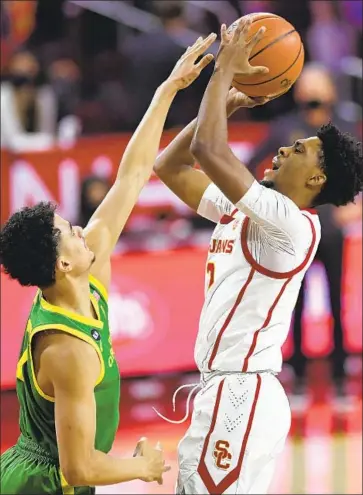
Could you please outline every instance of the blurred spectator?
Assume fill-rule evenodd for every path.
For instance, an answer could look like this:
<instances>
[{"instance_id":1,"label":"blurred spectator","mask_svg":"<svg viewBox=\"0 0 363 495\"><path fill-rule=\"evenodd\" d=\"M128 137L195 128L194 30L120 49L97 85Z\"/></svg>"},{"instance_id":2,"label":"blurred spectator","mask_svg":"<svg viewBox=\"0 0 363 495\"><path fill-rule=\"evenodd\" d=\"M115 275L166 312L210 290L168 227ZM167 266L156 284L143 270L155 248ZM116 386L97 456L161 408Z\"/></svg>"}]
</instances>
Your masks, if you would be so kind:
<instances>
[{"instance_id":1,"label":"blurred spectator","mask_svg":"<svg viewBox=\"0 0 363 495\"><path fill-rule=\"evenodd\" d=\"M122 44L121 51L127 61L127 69L128 90L134 101L134 126L136 126L142 117L153 94L162 81L166 79L172 70L176 62L184 52L187 45L193 43L195 39L185 45L185 40L190 38L190 33L183 15L183 2L171 1L154 2L153 1L153 12L159 16L164 28L157 31L147 32L127 36ZM197 104L196 90L198 82L192 87L178 95L168 115L167 126L180 125L186 122L196 114ZM200 102L200 93L198 98Z\"/></svg>"},{"instance_id":2,"label":"blurred spectator","mask_svg":"<svg viewBox=\"0 0 363 495\"><path fill-rule=\"evenodd\" d=\"M81 227L85 227L95 211L102 201L106 195L110 188L110 184L107 179L97 176L91 176L84 179L82 183L81 190L80 208L79 217L79 224Z\"/></svg>"},{"instance_id":3,"label":"blurred spectator","mask_svg":"<svg viewBox=\"0 0 363 495\"><path fill-rule=\"evenodd\" d=\"M57 125L57 107L55 95L50 85L44 83L38 62L31 52L23 51L14 55L9 63L7 80L1 83L1 146L16 151L42 150L48 148L53 144Z\"/></svg>"},{"instance_id":4,"label":"blurred spectator","mask_svg":"<svg viewBox=\"0 0 363 495\"><path fill-rule=\"evenodd\" d=\"M133 130L135 110L134 111L135 101L126 89L123 81L124 77L125 62L121 54L111 51L106 51L95 56L93 62L93 70L94 74L93 78L97 88L96 93L97 102L102 106L102 110L106 113L112 131Z\"/></svg>"},{"instance_id":5,"label":"blurred spectator","mask_svg":"<svg viewBox=\"0 0 363 495\"><path fill-rule=\"evenodd\" d=\"M258 165L271 154L276 152L280 146L292 144L295 140L314 135L319 126L331 120L344 132L356 133L355 126L336 115L335 108L337 97L335 85L327 70L314 64L306 66L301 76L294 87L294 96L299 112L294 112L278 118L271 123L269 136L259 147L249 162L249 167L255 172ZM335 220L335 207L327 205L318 208L322 229L322 238L318 250L317 257L325 267L329 285L331 307L334 320L334 349L332 355L333 373L336 381L344 377L344 366L345 354L343 346L343 331L341 317L341 288L343 245L343 232L341 226ZM306 359L302 352L302 315L304 303L304 292L305 288L303 283L297 303L295 313L293 334L294 344L294 356L290 359L301 385L304 376Z\"/></svg>"},{"instance_id":6,"label":"blurred spectator","mask_svg":"<svg viewBox=\"0 0 363 495\"><path fill-rule=\"evenodd\" d=\"M341 4L335 1L315 0L310 0L309 4L311 13L311 24L307 31L307 44L311 60L322 63L334 73L335 70L339 72L341 62L344 57L355 55L357 48L357 35L356 31L352 25L347 23L342 16L340 10Z\"/></svg>"},{"instance_id":7,"label":"blurred spectator","mask_svg":"<svg viewBox=\"0 0 363 495\"><path fill-rule=\"evenodd\" d=\"M81 74L78 66L71 58L60 58L51 62L48 71L48 76L51 84L56 96L58 104L58 120L70 115L74 115L80 100L81 82Z\"/></svg>"}]
</instances>

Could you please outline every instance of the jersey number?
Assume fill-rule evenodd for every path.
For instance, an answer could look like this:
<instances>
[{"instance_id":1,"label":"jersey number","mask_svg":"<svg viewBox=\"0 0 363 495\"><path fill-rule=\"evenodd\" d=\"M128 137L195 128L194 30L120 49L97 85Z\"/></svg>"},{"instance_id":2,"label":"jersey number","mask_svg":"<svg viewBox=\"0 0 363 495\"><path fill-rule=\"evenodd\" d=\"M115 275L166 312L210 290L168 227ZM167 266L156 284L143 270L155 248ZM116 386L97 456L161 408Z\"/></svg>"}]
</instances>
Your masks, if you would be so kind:
<instances>
[{"instance_id":1,"label":"jersey number","mask_svg":"<svg viewBox=\"0 0 363 495\"><path fill-rule=\"evenodd\" d=\"M209 290L214 283L215 279L215 263L213 262L209 262L206 269L207 273L209 276L208 290Z\"/></svg>"}]
</instances>

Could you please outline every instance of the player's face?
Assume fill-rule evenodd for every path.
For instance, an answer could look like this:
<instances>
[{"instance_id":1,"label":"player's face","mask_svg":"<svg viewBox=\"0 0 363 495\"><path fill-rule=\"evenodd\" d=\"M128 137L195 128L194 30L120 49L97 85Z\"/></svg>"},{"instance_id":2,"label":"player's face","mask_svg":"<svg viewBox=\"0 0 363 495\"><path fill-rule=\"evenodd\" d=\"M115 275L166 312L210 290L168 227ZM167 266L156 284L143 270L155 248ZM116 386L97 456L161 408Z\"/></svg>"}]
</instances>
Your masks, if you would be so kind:
<instances>
[{"instance_id":1,"label":"player's face","mask_svg":"<svg viewBox=\"0 0 363 495\"><path fill-rule=\"evenodd\" d=\"M54 227L60 230L59 256L57 262L57 269L62 272L67 273L72 272L73 275L78 275L83 273L89 269L95 259L95 255L88 247L81 227L74 226L69 222L58 215L55 214Z\"/></svg>"},{"instance_id":2,"label":"player's face","mask_svg":"<svg viewBox=\"0 0 363 495\"><path fill-rule=\"evenodd\" d=\"M266 169L263 182L284 194L288 195L292 191L297 191L308 188L313 192L315 188L317 193L326 180L326 177L321 168L320 162L321 150L321 143L318 137L310 137L312 138L303 139L296 141L291 147L281 147L277 155L272 162L272 169Z\"/></svg>"}]
</instances>

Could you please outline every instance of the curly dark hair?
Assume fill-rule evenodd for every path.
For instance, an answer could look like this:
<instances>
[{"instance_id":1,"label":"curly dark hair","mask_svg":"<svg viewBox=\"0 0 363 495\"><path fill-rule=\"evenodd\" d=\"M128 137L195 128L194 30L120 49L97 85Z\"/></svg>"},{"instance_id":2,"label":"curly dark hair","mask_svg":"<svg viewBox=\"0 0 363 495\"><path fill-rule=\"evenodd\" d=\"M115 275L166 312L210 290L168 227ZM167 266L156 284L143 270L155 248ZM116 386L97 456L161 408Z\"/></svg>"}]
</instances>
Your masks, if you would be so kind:
<instances>
[{"instance_id":1,"label":"curly dark hair","mask_svg":"<svg viewBox=\"0 0 363 495\"><path fill-rule=\"evenodd\" d=\"M32 207L25 207L13 214L3 227L0 233L0 259L5 271L12 278L17 280L22 286L35 286L46 289L55 283L55 270L58 253L58 245L60 237L60 231L54 227L54 218L56 206L49 202L41 202Z\"/></svg>"},{"instance_id":2,"label":"curly dark hair","mask_svg":"<svg viewBox=\"0 0 363 495\"><path fill-rule=\"evenodd\" d=\"M322 143L322 155L321 159L322 167L326 175L327 180L324 186L314 201L314 205L332 204L336 206L342 206L354 201L355 196L362 191L363 175L362 152L362 143L357 141L357 139L348 133L343 133L335 126L331 122L326 125L321 126L317 132L317 136Z\"/></svg>"}]
</instances>

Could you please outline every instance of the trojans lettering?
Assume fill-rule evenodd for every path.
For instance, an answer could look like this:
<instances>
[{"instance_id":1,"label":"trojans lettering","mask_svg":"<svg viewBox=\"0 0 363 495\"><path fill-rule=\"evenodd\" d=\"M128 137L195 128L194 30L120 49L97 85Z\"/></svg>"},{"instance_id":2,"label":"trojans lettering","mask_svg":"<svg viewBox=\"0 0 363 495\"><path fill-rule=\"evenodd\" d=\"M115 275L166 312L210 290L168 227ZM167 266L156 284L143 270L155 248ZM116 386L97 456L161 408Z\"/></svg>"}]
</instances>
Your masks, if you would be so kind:
<instances>
[{"instance_id":1,"label":"trojans lettering","mask_svg":"<svg viewBox=\"0 0 363 495\"><path fill-rule=\"evenodd\" d=\"M212 239L209 248L209 252L212 253L221 253L230 254L232 253L235 240L227 240L229 239L223 240L219 239L219 240L215 239Z\"/></svg>"}]
</instances>

